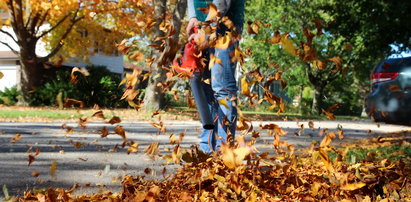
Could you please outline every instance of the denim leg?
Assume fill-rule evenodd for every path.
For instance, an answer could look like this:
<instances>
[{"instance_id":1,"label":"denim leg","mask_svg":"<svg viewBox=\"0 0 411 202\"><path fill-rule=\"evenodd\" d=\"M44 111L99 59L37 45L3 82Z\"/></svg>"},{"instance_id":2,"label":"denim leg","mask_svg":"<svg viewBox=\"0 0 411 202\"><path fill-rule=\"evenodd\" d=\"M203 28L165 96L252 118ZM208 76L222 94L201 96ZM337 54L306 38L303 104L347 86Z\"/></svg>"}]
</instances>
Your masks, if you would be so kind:
<instances>
[{"instance_id":1,"label":"denim leg","mask_svg":"<svg viewBox=\"0 0 411 202\"><path fill-rule=\"evenodd\" d=\"M215 128L211 130L203 129L202 128L202 132L200 136L200 141L199 145L201 150L206 153L211 153L215 151L216 147L216 134L218 130L218 124L219 123L215 122ZM203 82L202 85L204 91L207 98L207 101L209 109L214 120L215 120L215 116L216 118L218 114L218 105L214 97L214 93L210 85ZM210 79L211 75L210 71L207 68L203 73L203 79Z\"/></svg>"},{"instance_id":2,"label":"denim leg","mask_svg":"<svg viewBox=\"0 0 411 202\"><path fill-rule=\"evenodd\" d=\"M236 100L237 94L237 86L235 77L236 69L236 63L232 63L230 59L230 53L234 51L236 44L230 46L226 49L214 49L213 53L215 57L219 58L221 60L221 64L215 64L211 69L211 86L214 93L215 100L218 102L220 100L227 100L219 103L217 107L218 119L218 126L215 130L216 134L218 135L216 145L216 150L219 150L220 145L223 143L228 143L228 135L230 132L234 141L235 135L237 116Z\"/></svg>"}]
</instances>

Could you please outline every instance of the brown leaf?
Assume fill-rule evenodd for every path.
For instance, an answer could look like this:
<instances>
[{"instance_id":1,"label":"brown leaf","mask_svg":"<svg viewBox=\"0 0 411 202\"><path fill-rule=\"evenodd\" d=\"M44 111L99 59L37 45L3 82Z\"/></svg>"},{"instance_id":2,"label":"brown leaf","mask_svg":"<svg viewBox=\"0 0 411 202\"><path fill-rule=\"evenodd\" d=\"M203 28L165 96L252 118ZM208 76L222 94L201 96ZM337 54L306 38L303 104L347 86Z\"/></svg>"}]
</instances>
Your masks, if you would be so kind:
<instances>
[{"instance_id":1,"label":"brown leaf","mask_svg":"<svg viewBox=\"0 0 411 202\"><path fill-rule=\"evenodd\" d=\"M275 31L274 35L269 41L270 43L275 44L280 44L281 40L281 35L279 31L277 31L279 30Z\"/></svg>"},{"instance_id":2,"label":"brown leaf","mask_svg":"<svg viewBox=\"0 0 411 202\"><path fill-rule=\"evenodd\" d=\"M108 136L109 134L109 132L106 126L103 126L101 130L101 137L103 138Z\"/></svg>"},{"instance_id":3,"label":"brown leaf","mask_svg":"<svg viewBox=\"0 0 411 202\"><path fill-rule=\"evenodd\" d=\"M325 136L324 137L321 143L320 142L320 147L326 147L330 145L335 138L336 136L334 132L331 132L329 133Z\"/></svg>"},{"instance_id":4,"label":"brown leaf","mask_svg":"<svg viewBox=\"0 0 411 202\"><path fill-rule=\"evenodd\" d=\"M327 119L334 120L335 120L335 117L333 113L326 111L323 109L322 108L322 112L329 118Z\"/></svg>"},{"instance_id":5,"label":"brown leaf","mask_svg":"<svg viewBox=\"0 0 411 202\"><path fill-rule=\"evenodd\" d=\"M314 130L314 123L311 119L308 123L309 128L312 130Z\"/></svg>"},{"instance_id":6,"label":"brown leaf","mask_svg":"<svg viewBox=\"0 0 411 202\"><path fill-rule=\"evenodd\" d=\"M121 119L119 117L115 116L114 116L107 122L110 123L112 125L117 124L115 123L120 123L121 121Z\"/></svg>"},{"instance_id":7,"label":"brown leaf","mask_svg":"<svg viewBox=\"0 0 411 202\"><path fill-rule=\"evenodd\" d=\"M146 154L147 155L158 155L159 153L159 142L153 142L155 143L151 143L144 151Z\"/></svg>"},{"instance_id":8,"label":"brown leaf","mask_svg":"<svg viewBox=\"0 0 411 202\"><path fill-rule=\"evenodd\" d=\"M158 123L152 122L151 125L156 128L161 132L166 132L166 129L162 121L161 121Z\"/></svg>"},{"instance_id":9,"label":"brown leaf","mask_svg":"<svg viewBox=\"0 0 411 202\"><path fill-rule=\"evenodd\" d=\"M78 72L84 75L84 76L88 76L90 75L86 68L83 68L75 67L72 69L71 76L71 82L75 84L79 81L78 80L77 75L74 74L77 72Z\"/></svg>"},{"instance_id":10,"label":"brown leaf","mask_svg":"<svg viewBox=\"0 0 411 202\"><path fill-rule=\"evenodd\" d=\"M105 117L102 110L96 112L91 116L93 117L100 118L104 120L105 118Z\"/></svg>"},{"instance_id":11,"label":"brown leaf","mask_svg":"<svg viewBox=\"0 0 411 202\"><path fill-rule=\"evenodd\" d=\"M390 85L389 90L392 92L396 92L401 91L401 88L397 85Z\"/></svg>"},{"instance_id":12,"label":"brown leaf","mask_svg":"<svg viewBox=\"0 0 411 202\"><path fill-rule=\"evenodd\" d=\"M80 108L84 108L85 105L83 101L81 101L73 99L68 98L68 99L65 100L64 106L65 108L69 108L77 104Z\"/></svg>"},{"instance_id":13,"label":"brown leaf","mask_svg":"<svg viewBox=\"0 0 411 202\"><path fill-rule=\"evenodd\" d=\"M125 131L122 127L123 126L117 125L115 127L115 133L121 136L124 142L125 140L126 142L126 138Z\"/></svg>"},{"instance_id":14,"label":"brown leaf","mask_svg":"<svg viewBox=\"0 0 411 202\"><path fill-rule=\"evenodd\" d=\"M14 135L12 139L11 138L10 142L13 143L17 142L21 140L21 136L23 136L21 134L17 134L15 135Z\"/></svg>"},{"instance_id":15,"label":"brown leaf","mask_svg":"<svg viewBox=\"0 0 411 202\"><path fill-rule=\"evenodd\" d=\"M31 175L34 177L38 177L40 174L40 173L36 171L32 171Z\"/></svg>"}]
</instances>

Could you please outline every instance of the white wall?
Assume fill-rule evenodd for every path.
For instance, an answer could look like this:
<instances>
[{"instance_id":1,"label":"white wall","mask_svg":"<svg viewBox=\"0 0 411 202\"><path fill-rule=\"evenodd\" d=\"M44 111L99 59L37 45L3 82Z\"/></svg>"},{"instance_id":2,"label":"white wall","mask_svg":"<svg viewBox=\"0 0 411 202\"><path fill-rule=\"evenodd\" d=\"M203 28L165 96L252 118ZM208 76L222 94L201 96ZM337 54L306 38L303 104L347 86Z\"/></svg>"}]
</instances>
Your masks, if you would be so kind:
<instances>
[{"instance_id":1,"label":"white wall","mask_svg":"<svg viewBox=\"0 0 411 202\"><path fill-rule=\"evenodd\" d=\"M1 71L4 75L5 76L1 79L0 80L0 91L2 91L6 88L9 88L17 84L17 69L16 62L12 60L7 60L5 61L1 61L0 64L0 73Z\"/></svg>"},{"instance_id":2,"label":"white wall","mask_svg":"<svg viewBox=\"0 0 411 202\"><path fill-rule=\"evenodd\" d=\"M121 74L123 73L123 56L112 56L98 55L94 55L90 57L90 63L92 63L94 65L107 66L107 69L113 72ZM67 62L62 64L68 66L85 67L91 64L89 64L82 62L78 62L72 61L74 62Z\"/></svg>"}]
</instances>

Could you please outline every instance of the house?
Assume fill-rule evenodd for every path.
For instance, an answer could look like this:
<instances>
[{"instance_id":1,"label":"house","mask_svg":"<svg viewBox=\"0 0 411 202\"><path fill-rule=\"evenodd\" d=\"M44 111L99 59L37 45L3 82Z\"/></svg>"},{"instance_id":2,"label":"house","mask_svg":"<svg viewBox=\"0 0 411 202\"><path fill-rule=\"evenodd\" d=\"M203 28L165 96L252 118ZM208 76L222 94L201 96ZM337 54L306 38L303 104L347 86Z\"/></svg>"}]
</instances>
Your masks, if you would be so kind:
<instances>
[{"instance_id":1,"label":"house","mask_svg":"<svg viewBox=\"0 0 411 202\"><path fill-rule=\"evenodd\" d=\"M2 91L6 88L9 88L18 84L20 74L19 71L20 68L18 56L11 51L6 45L0 43L0 70L5 76L0 80L0 91ZM89 65L106 66L108 70L114 73L123 74L124 70L124 63L123 56L119 54L113 53L113 55L106 55L100 54L97 50L97 53L89 57L89 61L87 62L74 58L70 61L65 62L61 65L72 67L85 67ZM0 31L0 41L8 44L14 49L18 51L19 49L12 39L5 34ZM45 56L47 53L43 42L39 41L36 47L36 51L37 55L41 56ZM13 30L9 27L4 27L4 25L1 29L9 33L14 36ZM8 14L3 12L4 13L0 13L0 19L7 19Z\"/></svg>"}]
</instances>

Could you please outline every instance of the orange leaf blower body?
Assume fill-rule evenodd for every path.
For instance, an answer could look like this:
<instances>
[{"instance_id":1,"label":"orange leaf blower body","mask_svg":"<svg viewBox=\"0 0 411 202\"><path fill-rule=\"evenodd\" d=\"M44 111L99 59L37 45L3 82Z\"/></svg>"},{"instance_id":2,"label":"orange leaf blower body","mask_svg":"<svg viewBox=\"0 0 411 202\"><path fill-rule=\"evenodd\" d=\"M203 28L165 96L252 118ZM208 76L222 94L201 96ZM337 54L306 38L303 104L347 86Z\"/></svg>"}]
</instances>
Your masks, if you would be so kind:
<instances>
[{"instance_id":1,"label":"orange leaf blower body","mask_svg":"<svg viewBox=\"0 0 411 202\"><path fill-rule=\"evenodd\" d=\"M201 53L195 47L194 39L188 42L184 47L183 55L174 60L173 65L175 70L180 73L187 73L190 77L190 81L191 87L200 117L202 124L204 129L213 129L215 126L208 104L206 95L205 94L203 85L207 85L202 80L202 75L203 69L199 58L197 56Z\"/></svg>"}]
</instances>

